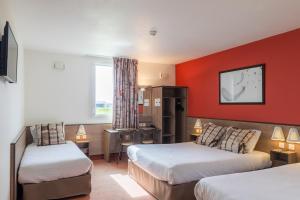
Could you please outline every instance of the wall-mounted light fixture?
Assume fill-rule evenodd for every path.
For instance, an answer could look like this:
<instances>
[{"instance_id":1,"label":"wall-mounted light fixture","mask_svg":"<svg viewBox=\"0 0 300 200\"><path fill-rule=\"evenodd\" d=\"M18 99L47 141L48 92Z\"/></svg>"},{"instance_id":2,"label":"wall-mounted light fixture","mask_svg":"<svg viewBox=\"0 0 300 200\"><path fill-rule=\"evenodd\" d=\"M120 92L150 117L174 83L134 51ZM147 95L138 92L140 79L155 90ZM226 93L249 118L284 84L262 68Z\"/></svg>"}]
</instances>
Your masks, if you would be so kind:
<instances>
[{"instance_id":1,"label":"wall-mounted light fixture","mask_svg":"<svg viewBox=\"0 0 300 200\"><path fill-rule=\"evenodd\" d=\"M54 62L53 67L56 71L57 70L64 71L66 67L64 62L59 61L55 61L57 62Z\"/></svg>"}]
</instances>

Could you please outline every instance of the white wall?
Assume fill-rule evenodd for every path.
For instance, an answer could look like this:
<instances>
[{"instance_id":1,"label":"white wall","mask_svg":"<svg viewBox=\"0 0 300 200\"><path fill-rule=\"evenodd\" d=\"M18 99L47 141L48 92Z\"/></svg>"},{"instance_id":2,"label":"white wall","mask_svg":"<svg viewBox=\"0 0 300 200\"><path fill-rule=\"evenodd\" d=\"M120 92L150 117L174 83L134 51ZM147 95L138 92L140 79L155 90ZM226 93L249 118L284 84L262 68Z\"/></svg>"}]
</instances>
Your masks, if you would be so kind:
<instances>
[{"instance_id":1,"label":"white wall","mask_svg":"<svg viewBox=\"0 0 300 200\"><path fill-rule=\"evenodd\" d=\"M171 86L176 84L175 81L175 65L169 64L165 64L147 63L141 62L139 63L138 72L138 85L143 86L167 86L165 85ZM161 79L160 76L161 72L163 76Z\"/></svg>"},{"instance_id":2,"label":"white wall","mask_svg":"<svg viewBox=\"0 0 300 200\"><path fill-rule=\"evenodd\" d=\"M97 118L93 117L93 92L94 80L93 76L94 66L95 63L112 65L112 59L104 58L97 58L84 56L57 54L38 51L25 50L25 117L26 124L29 125L41 122L50 122L63 121L68 124L87 123L95 123L104 122ZM62 71L52 68L56 61L65 63L66 68Z\"/></svg>"},{"instance_id":3,"label":"white wall","mask_svg":"<svg viewBox=\"0 0 300 200\"><path fill-rule=\"evenodd\" d=\"M25 50L25 121L27 125L41 122L58 121L63 121L69 124L94 123L101 123L101 120L93 117L92 113L93 109L93 87L94 83L93 76L93 65L96 63L108 63L112 66L112 59L106 58L99 58L83 56L59 54L30 50ZM158 84L175 84L175 66L141 63L138 69L139 84L145 85ZM57 61L64 62L67 68L63 71L53 70L53 64ZM168 79L159 80L159 73L162 69L164 73L169 73Z\"/></svg>"},{"instance_id":4,"label":"white wall","mask_svg":"<svg viewBox=\"0 0 300 200\"><path fill-rule=\"evenodd\" d=\"M23 50L21 41L20 41L15 19L14 17L15 9L15 2L11 0L0 0L0 33L2 34L5 23L8 19L18 42L19 48L18 79L18 82L15 84L10 84L1 78L0 79L0 131L1 135L0 144L0 198L2 200L9 200L10 170L10 144L17 135L21 130L24 124L24 98L23 75Z\"/></svg>"}]
</instances>

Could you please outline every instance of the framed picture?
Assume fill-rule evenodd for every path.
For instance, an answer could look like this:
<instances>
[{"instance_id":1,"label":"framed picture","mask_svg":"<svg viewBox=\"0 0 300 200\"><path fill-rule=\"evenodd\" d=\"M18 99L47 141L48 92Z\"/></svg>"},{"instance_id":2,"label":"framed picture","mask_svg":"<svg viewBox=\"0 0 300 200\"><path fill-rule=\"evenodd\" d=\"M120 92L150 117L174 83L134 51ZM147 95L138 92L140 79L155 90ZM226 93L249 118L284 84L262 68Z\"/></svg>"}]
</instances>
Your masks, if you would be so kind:
<instances>
[{"instance_id":1,"label":"framed picture","mask_svg":"<svg viewBox=\"0 0 300 200\"><path fill-rule=\"evenodd\" d=\"M143 94L144 91L143 90L139 90L138 93L138 104L141 105L143 104L144 97Z\"/></svg>"},{"instance_id":2,"label":"framed picture","mask_svg":"<svg viewBox=\"0 0 300 200\"><path fill-rule=\"evenodd\" d=\"M219 100L220 104L265 104L265 64L260 64L253 66L245 67L233 70L223 71L219 73Z\"/></svg>"}]
</instances>

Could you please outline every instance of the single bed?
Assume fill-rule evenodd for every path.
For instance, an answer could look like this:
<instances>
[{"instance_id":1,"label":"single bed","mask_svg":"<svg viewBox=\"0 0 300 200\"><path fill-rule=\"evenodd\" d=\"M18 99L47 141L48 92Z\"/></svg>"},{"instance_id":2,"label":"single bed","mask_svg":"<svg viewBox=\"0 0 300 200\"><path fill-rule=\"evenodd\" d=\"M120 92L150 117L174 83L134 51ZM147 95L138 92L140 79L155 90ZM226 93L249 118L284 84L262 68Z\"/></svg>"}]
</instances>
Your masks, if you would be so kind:
<instances>
[{"instance_id":1,"label":"single bed","mask_svg":"<svg viewBox=\"0 0 300 200\"><path fill-rule=\"evenodd\" d=\"M205 177L234 173L263 169L271 166L270 156L266 153L257 151L247 154L238 154L201 145L190 142L185 143L169 144L139 145L133 145L129 147L127 151L129 159L129 174L141 185L151 193L158 199L194 199L193 190L197 181ZM182 193L178 193L182 189Z\"/></svg>"},{"instance_id":2,"label":"single bed","mask_svg":"<svg viewBox=\"0 0 300 200\"><path fill-rule=\"evenodd\" d=\"M212 177L201 179L197 184L195 188L195 195L198 200L266 200L270 199L275 200L280 200L285 199L294 200L299 199L299 189L300 167L300 163L283 166L262 170L257 171Z\"/></svg>"},{"instance_id":3,"label":"single bed","mask_svg":"<svg viewBox=\"0 0 300 200\"><path fill-rule=\"evenodd\" d=\"M29 144L25 150L20 164L18 176L18 182L22 185L23 193L23 200L37 200L56 199L78 195L89 194L91 190L91 177L90 173L92 166L92 161L71 141L67 141L66 144L43 146L38 146L35 144Z\"/></svg>"},{"instance_id":4,"label":"single bed","mask_svg":"<svg viewBox=\"0 0 300 200\"><path fill-rule=\"evenodd\" d=\"M20 166L18 180L20 184L26 184L39 183L47 181L52 181L67 178L79 176L85 174L89 172L92 166L92 161L71 141L67 141L66 144L54 145L42 146L38 146L35 144L31 144L26 147Z\"/></svg>"},{"instance_id":5,"label":"single bed","mask_svg":"<svg viewBox=\"0 0 300 200\"><path fill-rule=\"evenodd\" d=\"M37 200L58 199L80 195L88 195L91 191L91 173L92 163L88 157L84 155L74 143L69 141L65 144L45 146L38 146L31 144L33 140L28 127L21 131L21 132L11 144L11 166L10 175L11 179L10 184L10 199L13 200L21 199L26 200Z\"/></svg>"}]
</instances>

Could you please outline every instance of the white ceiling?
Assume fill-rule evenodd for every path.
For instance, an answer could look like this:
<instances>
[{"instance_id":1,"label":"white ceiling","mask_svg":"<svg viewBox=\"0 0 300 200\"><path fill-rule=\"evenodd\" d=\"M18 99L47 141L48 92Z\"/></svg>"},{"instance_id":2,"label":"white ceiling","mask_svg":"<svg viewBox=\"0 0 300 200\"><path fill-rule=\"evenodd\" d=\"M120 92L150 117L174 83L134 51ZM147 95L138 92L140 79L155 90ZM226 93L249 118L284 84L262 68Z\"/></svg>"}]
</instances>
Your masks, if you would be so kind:
<instances>
[{"instance_id":1,"label":"white ceiling","mask_svg":"<svg viewBox=\"0 0 300 200\"><path fill-rule=\"evenodd\" d=\"M17 21L19 29L25 48L65 53L89 55L118 56L134 57L146 62L166 63L173 64L188 60L244 44L300 27L300 0L17 0ZM152 27L156 27L158 31L156 38L147 34Z\"/></svg>"}]
</instances>

